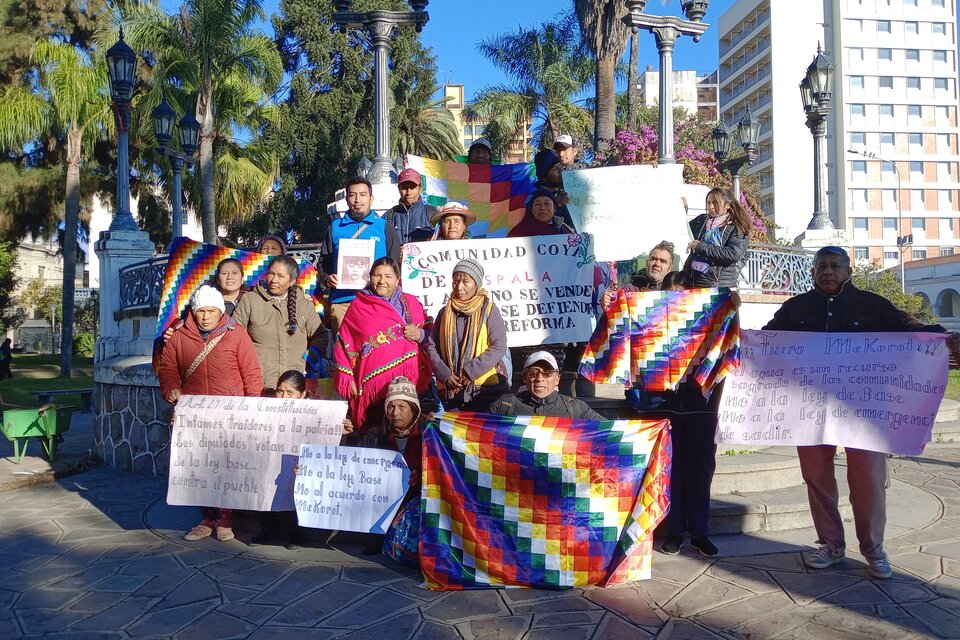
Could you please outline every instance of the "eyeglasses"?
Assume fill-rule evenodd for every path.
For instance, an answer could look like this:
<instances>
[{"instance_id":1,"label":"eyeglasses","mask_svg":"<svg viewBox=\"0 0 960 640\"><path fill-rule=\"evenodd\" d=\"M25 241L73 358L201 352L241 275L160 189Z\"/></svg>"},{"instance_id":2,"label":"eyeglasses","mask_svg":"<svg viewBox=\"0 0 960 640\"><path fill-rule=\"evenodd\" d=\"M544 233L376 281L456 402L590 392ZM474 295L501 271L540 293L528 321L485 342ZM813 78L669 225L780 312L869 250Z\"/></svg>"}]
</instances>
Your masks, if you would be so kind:
<instances>
[{"instance_id":1,"label":"eyeglasses","mask_svg":"<svg viewBox=\"0 0 960 640\"><path fill-rule=\"evenodd\" d=\"M541 378L546 379L558 372L554 370L545 370L538 368L532 367L528 368L524 371L524 375L529 377L532 379L536 379Z\"/></svg>"}]
</instances>

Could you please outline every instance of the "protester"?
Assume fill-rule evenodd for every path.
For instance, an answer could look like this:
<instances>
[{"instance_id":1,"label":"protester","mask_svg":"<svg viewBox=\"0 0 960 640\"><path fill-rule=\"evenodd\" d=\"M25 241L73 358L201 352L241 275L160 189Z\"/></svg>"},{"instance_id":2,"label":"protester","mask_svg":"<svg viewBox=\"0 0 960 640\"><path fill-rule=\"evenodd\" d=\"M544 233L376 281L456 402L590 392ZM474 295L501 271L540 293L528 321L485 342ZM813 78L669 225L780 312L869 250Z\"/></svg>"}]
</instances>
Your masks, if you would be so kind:
<instances>
[{"instance_id":1,"label":"protester","mask_svg":"<svg viewBox=\"0 0 960 640\"><path fill-rule=\"evenodd\" d=\"M222 295L210 285L201 285L191 298L191 312L184 324L173 333L162 354L158 376L162 397L173 405L184 394L238 396L257 396L263 387L263 378L253 345L246 331L226 313ZM193 541L208 537L215 532L218 541L228 541L234 539L231 510L205 507L201 509L203 520L184 536L184 540Z\"/></svg>"},{"instance_id":2,"label":"protester","mask_svg":"<svg viewBox=\"0 0 960 640\"><path fill-rule=\"evenodd\" d=\"M468 228L477 221L477 216L469 210L467 206L459 202L452 201L440 206L431 217L430 224L438 227L436 240L450 240L473 239Z\"/></svg>"},{"instance_id":3,"label":"protester","mask_svg":"<svg viewBox=\"0 0 960 640\"><path fill-rule=\"evenodd\" d=\"M400 202L385 214L386 221L395 226L400 244L405 244L412 241L428 240L433 236L432 223L432 218L436 211L435 207L428 205L422 201L422 177L417 171L411 168L407 168L400 172L398 179L398 188L400 195Z\"/></svg>"},{"instance_id":4,"label":"protester","mask_svg":"<svg viewBox=\"0 0 960 640\"><path fill-rule=\"evenodd\" d=\"M570 167L576 164L576 158L579 151L574 142L573 137L567 134L562 134L557 137L553 147L554 151L559 159L563 169Z\"/></svg>"},{"instance_id":5,"label":"protester","mask_svg":"<svg viewBox=\"0 0 960 640\"><path fill-rule=\"evenodd\" d=\"M486 138L481 138L474 141L468 149L467 160L467 164L475 164L488 165L492 164L492 146Z\"/></svg>"},{"instance_id":6,"label":"protester","mask_svg":"<svg viewBox=\"0 0 960 640\"><path fill-rule=\"evenodd\" d=\"M234 258L226 258L218 263L212 285L219 290L224 299L227 315L232 315L241 296L250 289L244 283L244 276L241 262Z\"/></svg>"},{"instance_id":7,"label":"protester","mask_svg":"<svg viewBox=\"0 0 960 640\"><path fill-rule=\"evenodd\" d=\"M269 234L262 237L257 244L257 252L263 254L271 256L278 256L286 254L286 244L280 237L276 235Z\"/></svg>"},{"instance_id":8,"label":"protester","mask_svg":"<svg viewBox=\"0 0 960 640\"><path fill-rule=\"evenodd\" d=\"M415 296L403 292L400 287L400 266L393 258L383 256L373 264L368 288L359 292L347 311L334 344L335 382L338 393L348 401L350 418L356 426L366 423L368 408L381 403L391 380L399 375L415 381L418 391L423 391L429 386L431 375L428 358L421 346L427 341L426 318L423 306Z\"/></svg>"},{"instance_id":9,"label":"protester","mask_svg":"<svg viewBox=\"0 0 960 640\"><path fill-rule=\"evenodd\" d=\"M291 256L276 256L271 259L265 279L240 299L233 316L237 323L248 331L255 347L260 364L263 380L272 381L277 380L282 372L289 370L304 371L306 366L305 358L309 347L325 352L327 337L315 308L296 283L299 275L299 265Z\"/></svg>"},{"instance_id":10,"label":"protester","mask_svg":"<svg viewBox=\"0 0 960 640\"><path fill-rule=\"evenodd\" d=\"M444 408L483 411L496 397L509 390L510 377L503 360L507 351L506 328L499 311L486 290L482 288L484 272L482 265L474 259L464 259L455 265L452 275L452 291L445 307L439 312L427 344L430 361L443 395Z\"/></svg>"},{"instance_id":11,"label":"protester","mask_svg":"<svg viewBox=\"0 0 960 640\"><path fill-rule=\"evenodd\" d=\"M511 416L529 416L534 415L588 420L603 420L607 419L579 400L559 393L560 371L556 358L548 351L537 351L530 355L524 364L523 375L524 384L516 394L507 393L490 405L488 413Z\"/></svg>"},{"instance_id":12,"label":"protester","mask_svg":"<svg viewBox=\"0 0 960 640\"><path fill-rule=\"evenodd\" d=\"M355 177L348 182L346 188L346 197L349 208L346 215L332 220L321 248L323 270L326 274L326 286L330 288L330 327L335 335L350 304L356 296L356 290L338 289L340 282L336 269L339 244L344 239L370 240L374 242L374 260L387 256L400 261L400 245L395 227L371 210L372 196L372 186L366 178Z\"/></svg>"},{"instance_id":13,"label":"protester","mask_svg":"<svg viewBox=\"0 0 960 640\"><path fill-rule=\"evenodd\" d=\"M0 380L11 379L13 378L11 367L13 357L12 348L12 342L10 338L6 338L0 345Z\"/></svg>"},{"instance_id":14,"label":"protester","mask_svg":"<svg viewBox=\"0 0 960 640\"><path fill-rule=\"evenodd\" d=\"M688 246L689 255L683 268L689 275L696 288L726 287L737 288L741 264L746 254L751 224L749 215L727 188L713 188L706 197L707 214L702 214L690 221L689 225L695 239Z\"/></svg>"},{"instance_id":15,"label":"protester","mask_svg":"<svg viewBox=\"0 0 960 640\"><path fill-rule=\"evenodd\" d=\"M919 332L945 333L943 326L923 324L879 295L858 289L851 280L852 272L849 256L841 247L828 246L816 251L813 269L814 289L785 301L764 330L835 332ZM880 579L890 578L892 571L883 544L886 515L886 453L846 447L845 454L850 497L860 551L868 563L870 575ZM809 568L821 569L845 561L845 541L843 523L838 505L839 497L834 468L836 446L830 445L797 446L802 476L806 485L811 512L820 547L804 559ZM954 352L960 342L958 334L950 333L948 343Z\"/></svg>"},{"instance_id":16,"label":"protester","mask_svg":"<svg viewBox=\"0 0 960 640\"><path fill-rule=\"evenodd\" d=\"M554 151L549 149L543 149L536 154L534 159L537 181L534 186L536 190L542 190L550 192L554 196L556 211L555 215L559 216L570 229L575 229L572 219L567 206L569 199L568 194L563 190L562 165L560 159Z\"/></svg>"},{"instance_id":17,"label":"protester","mask_svg":"<svg viewBox=\"0 0 960 640\"><path fill-rule=\"evenodd\" d=\"M555 215L557 210L557 201L553 192L542 189L537 189L531 195L526 204L524 216L519 223L509 230L506 237L530 237L574 233L571 227L566 224L561 217Z\"/></svg>"}]
</instances>

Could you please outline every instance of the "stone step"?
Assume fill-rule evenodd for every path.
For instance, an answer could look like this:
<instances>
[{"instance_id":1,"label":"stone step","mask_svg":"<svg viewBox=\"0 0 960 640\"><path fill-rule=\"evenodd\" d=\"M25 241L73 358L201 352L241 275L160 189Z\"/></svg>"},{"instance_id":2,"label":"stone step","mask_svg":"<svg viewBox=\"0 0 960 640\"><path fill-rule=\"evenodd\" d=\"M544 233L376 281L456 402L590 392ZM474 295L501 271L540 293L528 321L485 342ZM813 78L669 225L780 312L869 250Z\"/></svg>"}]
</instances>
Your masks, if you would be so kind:
<instances>
[{"instance_id":1,"label":"stone step","mask_svg":"<svg viewBox=\"0 0 960 640\"><path fill-rule=\"evenodd\" d=\"M949 422L960 420L960 403L959 401L944 398L942 401L937 414L936 423Z\"/></svg>"},{"instance_id":2,"label":"stone step","mask_svg":"<svg viewBox=\"0 0 960 640\"><path fill-rule=\"evenodd\" d=\"M932 428L931 443L936 444L943 444L956 443L960 442L960 420L948 421L943 422L939 421L939 413L938 420Z\"/></svg>"},{"instance_id":3,"label":"stone step","mask_svg":"<svg viewBox=\"0 0 960 640\"><path fill-rule=\"evenodd\" d=\"M781 446L778 452L763 450L759 452L734 455L718 455L712 488L712 492L716 496L727 494L740 494L798 486L802 484L799 462L794 450Z\"/></svg>"},{"instance_id":4,"label":"stone step","mask_svg":"<svg viewBox=\"0 0 960 640\"><path fill-rule=\"evenodd\" d=\"M805 485L777 489L739 494L730 493L719 495L714 492L711 502L710 531L714 534L773 532L812 527L812 521ZM845 469L838 467L837 477L840 499L840 512L845 521L853 517L847 496L849 492L845 477Z\"/></svg>"}]
</instances>

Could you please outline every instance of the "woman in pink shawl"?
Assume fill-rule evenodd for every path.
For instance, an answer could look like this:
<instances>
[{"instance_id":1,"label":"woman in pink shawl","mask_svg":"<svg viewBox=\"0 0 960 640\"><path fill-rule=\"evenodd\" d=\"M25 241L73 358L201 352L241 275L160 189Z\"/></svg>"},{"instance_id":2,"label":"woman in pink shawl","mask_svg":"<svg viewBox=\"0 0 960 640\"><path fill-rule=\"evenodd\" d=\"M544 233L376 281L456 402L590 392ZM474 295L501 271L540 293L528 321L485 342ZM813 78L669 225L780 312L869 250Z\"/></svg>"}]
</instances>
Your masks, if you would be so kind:
<instances>
[{"instance_id":1,"label":"woman in pink shawl","mask_svg":"<svg viewBox=\"0 0 960 640\"><path fill-rule=\"evenodd\" d=\"M421 303L412 295L403 293L400 288L400 266L393 258L384 257L374 261L368 288L360 291L349 307L341 325L334 348L336 390L348 401L350 419L361 430L367 421L368 409L383 405L389 383L398 376L405 376L414 382L419 393L428 388L431 377L429 361L421 347L427 337L425 312Z\"/></svg>"}]
</instances>

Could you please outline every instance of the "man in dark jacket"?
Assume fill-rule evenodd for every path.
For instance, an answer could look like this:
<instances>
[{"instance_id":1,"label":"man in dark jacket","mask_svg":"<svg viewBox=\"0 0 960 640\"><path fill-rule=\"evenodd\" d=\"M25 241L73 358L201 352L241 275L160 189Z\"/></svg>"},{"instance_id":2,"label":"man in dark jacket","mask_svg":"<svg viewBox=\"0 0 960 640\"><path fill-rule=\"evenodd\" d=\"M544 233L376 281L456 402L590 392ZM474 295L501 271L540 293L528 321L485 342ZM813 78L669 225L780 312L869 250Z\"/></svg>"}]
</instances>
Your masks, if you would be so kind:
<instances>
[{"instance_id":1,"label":"man in dark jacket","mask_svg":"<svg viewBox=\"0 0 960 640\"><path fill-rule=\"evenodd\" d=\"M542 149L535 155L534 162L537 179L534 189L541 189L551 192L554 197L556 205L555 215L561 218L567 226L575 230L571 215L568 208L569 196L563 189L562 171L563 167L560 159L554 151L549 149Z\"/></svg>"},{"instance_id":2,"label":"man in dark jacket","mask_svg":"<svg viewBox=\"0 0 960 640\"><path fill-rule=\"evenodd\" d=\"M558 391L560 375L557 359L548 351L536 351L526 359L523 374L524 386L515 394L506 394L492 404L489 410L492 414L512 416L521 416L534 415L589 420L602 420L606 419L580 400L562 395Z\"/></svg>"},{"instance_id":3,"label":"man in dark jacket","mask_svg":"<svg viewBox=\"0 0 960 640\"><path fill-rule=\"evenodd\" d=\"M385 214L386 221L394 225L401 245L408 242L429 240L432 236L433 230L429 220L436 212L436 208L425 203L421 200L422 188L422 177L417 171L411 168L407 168L400 172L398 179L398 188L400 195L400 202Z\"/></svg>"},{"instance_id":4,"label":"man in dark jacket","mask_svg":"<svg viewBox=\"0 0 960 640\"><path fill-rule=\"evenodd\" d=\"M841 247L829 246L821 249L815 254L813 272L815 288L784 303L764 329L790 331L836 332L881 332L920 331L942 333L946 331L941 325L924 325L877 294L857 289L851 280L852 271L848 254ZM886 453L846 448L847 475L857 535L861 552L868 562L870 574L876 578L890 578L892 571L884 550L886 462ZM811 513L821 546L805 558L807 567L822 569L844 561L845 547L843 523L838 506L839 496L834 470L835 445L797 446L803 480L806 482ZM956 334L951 334L948 343L955 351L958 340Z\"/></svg>"}]
</instances>

